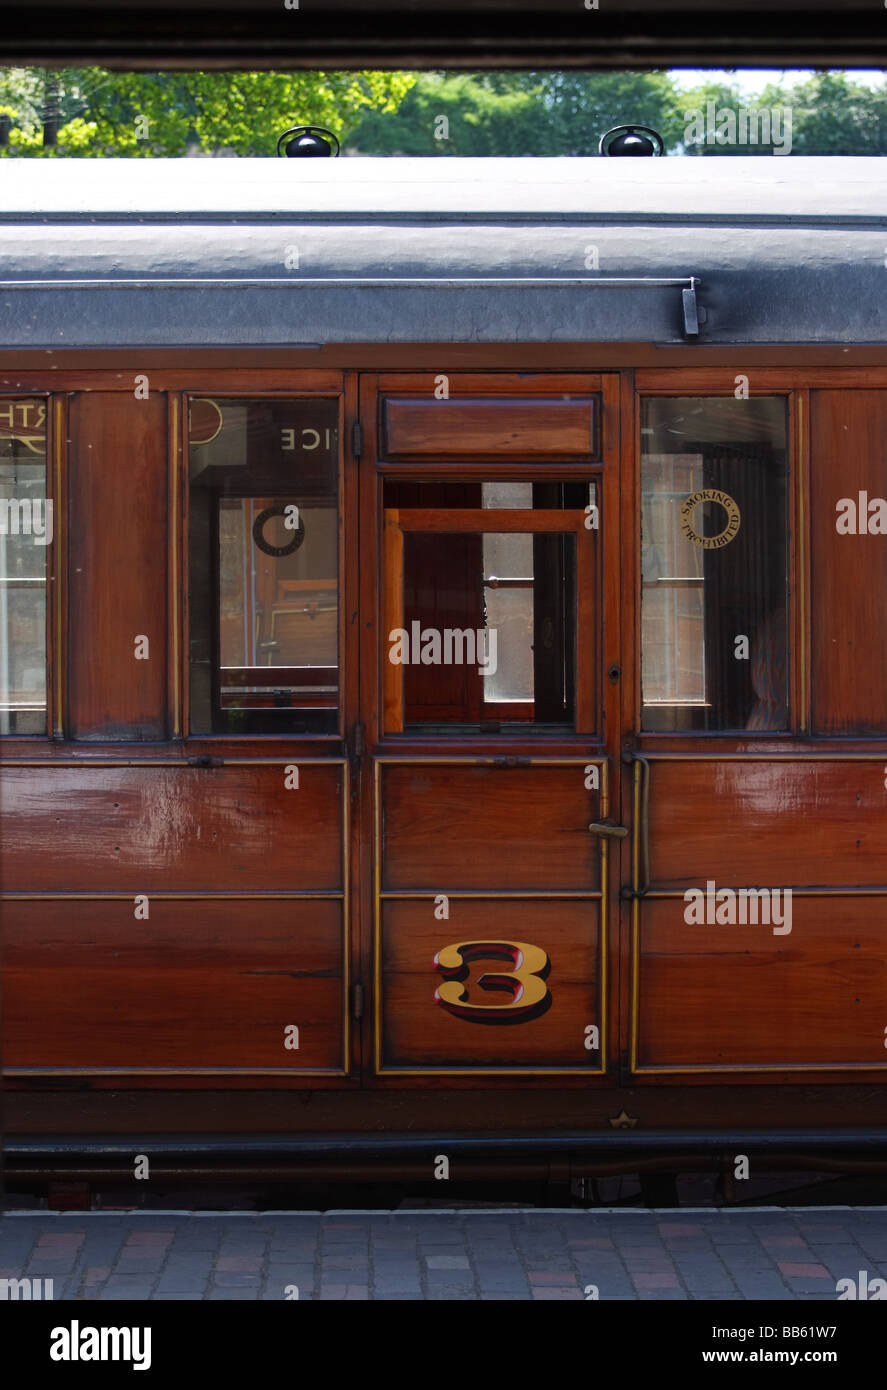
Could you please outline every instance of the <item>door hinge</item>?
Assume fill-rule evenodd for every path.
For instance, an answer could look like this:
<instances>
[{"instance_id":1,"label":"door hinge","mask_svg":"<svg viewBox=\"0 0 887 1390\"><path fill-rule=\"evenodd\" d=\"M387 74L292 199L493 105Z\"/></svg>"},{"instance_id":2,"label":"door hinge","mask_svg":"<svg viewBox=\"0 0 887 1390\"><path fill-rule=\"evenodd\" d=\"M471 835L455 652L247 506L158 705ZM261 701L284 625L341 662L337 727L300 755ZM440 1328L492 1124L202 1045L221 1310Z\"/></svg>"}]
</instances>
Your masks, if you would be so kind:
<instances>
[{"instance_id":1,"label":"door hinge","mask_svg":"<svg viewBox=\"0 0 887 1390\"><path fill-rule=\"evenodd\" d=\"M352 1016L354 1020L360 1020L363 1015L364 995L362 982L355 982L352 987Z\"/></svg>"},{"instance_id":2,"label":"door hinge","mask_svg":"<svg viewBox=\"0 0 887 1390\"><path fill-rule=\"evenodd\" d=\"M362 453L363 441L363 433L361 424L359 420L355 420L352 427L352 452L355 457L360 457Z\"/></svg>"}]
</instances>

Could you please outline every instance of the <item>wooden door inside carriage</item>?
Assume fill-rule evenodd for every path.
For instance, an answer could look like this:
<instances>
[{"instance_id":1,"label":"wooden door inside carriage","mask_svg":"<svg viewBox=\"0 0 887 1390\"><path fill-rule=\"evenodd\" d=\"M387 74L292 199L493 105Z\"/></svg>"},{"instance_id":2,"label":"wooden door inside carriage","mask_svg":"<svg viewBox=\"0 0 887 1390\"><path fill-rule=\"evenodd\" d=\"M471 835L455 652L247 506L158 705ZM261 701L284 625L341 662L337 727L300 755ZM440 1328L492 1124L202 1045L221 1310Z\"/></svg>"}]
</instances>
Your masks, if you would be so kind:
<instances>
[{"instance_id":1,"label":"wooden door inside carriage","mask_svg":"<svg viewBox=\"0 0 887 1390\"><path fill-rule=\"evenodd\" d=\"M368 752L364 772L364 840L372 845L372 874L363 876L363 920L372 924L372 1003L366 1040L377 1077L509 1075L605 1078L617 1048L606 979L615 959L619 874L612 855L626 834L620 823L619 729L618 396L614 380L579 374L440 376L412 374L361 378L361 416L369 428L361 480L361 593L376 596L362 620L361 688Z\"/></svg>"}]
</instances>

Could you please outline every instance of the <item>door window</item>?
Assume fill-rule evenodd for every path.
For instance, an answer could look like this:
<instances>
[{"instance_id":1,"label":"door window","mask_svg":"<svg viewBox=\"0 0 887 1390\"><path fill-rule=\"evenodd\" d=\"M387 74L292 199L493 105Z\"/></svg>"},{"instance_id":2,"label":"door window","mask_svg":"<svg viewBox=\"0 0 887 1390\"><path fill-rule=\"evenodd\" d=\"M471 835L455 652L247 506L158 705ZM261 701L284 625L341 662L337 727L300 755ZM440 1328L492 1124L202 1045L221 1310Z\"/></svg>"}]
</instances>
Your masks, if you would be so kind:
<instances>
[{"instance_id":1,"label":"door window","mask_svg":"<svg viewBox=\"0 0 887 1390\"><path fill-rule=\"evenodd\" d=\"M787 478L787 418L785 397L648 397L641 405L642 548L642 728L647 731L724 730L780 731L789 729Z\"/></svg>"},{"instance_id":2,"label":"door window","mask_svg":"<svg viewBox=\"0 0 887 1390\"><path fill-rule=\"evenodd\" d=\"M586 731L593 725L595 639L591 632L596 611L596 489L587 483L401 483L388 480L385 485L385 647L383 654L387 730L396 732L413 727L528 729L559 726Z\"/></svg>"}]
</instances>

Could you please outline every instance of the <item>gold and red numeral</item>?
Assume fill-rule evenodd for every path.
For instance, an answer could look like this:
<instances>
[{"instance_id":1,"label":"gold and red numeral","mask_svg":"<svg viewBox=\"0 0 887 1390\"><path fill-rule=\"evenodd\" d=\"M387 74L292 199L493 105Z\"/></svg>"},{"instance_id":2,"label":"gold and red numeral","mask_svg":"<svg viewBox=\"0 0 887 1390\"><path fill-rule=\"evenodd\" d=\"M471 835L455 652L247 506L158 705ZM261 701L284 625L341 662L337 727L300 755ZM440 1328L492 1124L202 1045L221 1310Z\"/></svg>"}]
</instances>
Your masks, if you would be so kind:
<instances>
[{"instance_id":1,"label":"gold and red numeral","mask_svg":"<svg viewBox=\"0 0 887 1390\"><path fill-rule=\"evenodd\" d=\"M509 1024L528 1021L543 1014L551 1005L552 997L545 980L550 970L550 959L540 947L522 942L480 940L447 945L434 956L434 966L448 978L435 989L434 998L445 1009L457 1017L478 1023ZM483 972L471 981L471 990L467 986L471 964L479 960L508 962L512 968L506 971ZM501 1001L477 1001L479 991L508 995Z\"/></svg>"}]
</instances>

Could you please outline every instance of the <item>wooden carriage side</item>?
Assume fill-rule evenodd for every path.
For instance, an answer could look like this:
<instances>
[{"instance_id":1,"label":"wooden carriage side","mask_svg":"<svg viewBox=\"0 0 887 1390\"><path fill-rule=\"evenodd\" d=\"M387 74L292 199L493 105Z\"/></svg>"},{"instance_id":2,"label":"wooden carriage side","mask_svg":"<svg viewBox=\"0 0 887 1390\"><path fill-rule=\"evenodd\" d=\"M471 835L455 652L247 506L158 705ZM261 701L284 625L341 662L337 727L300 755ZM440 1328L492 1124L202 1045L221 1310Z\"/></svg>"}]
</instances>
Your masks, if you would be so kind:
<instances>
[{"instance_id":1,"label":"wooden carriage side","mask_svg":"<svg viewBox=\"0 0 887 1390\"><path fill-rule=\"evenodd\" d=\"M811 1128L826 1119L838 1134L877 1124L884 1041L885 639L887 367L883 310L867 299L855 326L841 326L826 277L819 343L812 342L801 279L785 289L786 321L774 329L750 275L731 303L709 247L706 332L686 342L674 285L537 294L538 324L510 289L466 291L461 327L437 291L389 289L375 342L341 335L323 347L281 343L272 310L265 344L230 341L232 288L213 291L220 327L175 350L158 346L173 309L131 299L145 346L119 341L97 299L141 290L94 291L80 343L52 359L6 317L0 365L0 461L10 497L53 502L51 543L7 528L2 768L3 1060L12 1133L279 1131L293 1142L327 1129L352 1138L380 1130L394 1150L408 1129L484 1132L494 1118L507 1139L572 1128L601 1145L629 1120L654 1134ZM865 257L880 209L857 191L846 255ZM303 288L306 332L344 312L346 275L325 301ZM685 270L706 195L655 270ZM498 234L544 239L549 230L513 208ZM797 247L789 208L759 227ZM574 241L586 244L590 209L570 206ZM466 229L452 217L444 241L429 257L450 255ZM46 316L48 288L9 293ZM371 301L352 289L355 319L367 334ZM500 340L476 341L485 309ZM392 660L396 632L421 645ZM312 1108L293 1107L292 1091L314 1092ZM645 314L661 343L638 336ZM233 1097L224 1125L217 1094Z\"/></svg>"}]
</instances>

